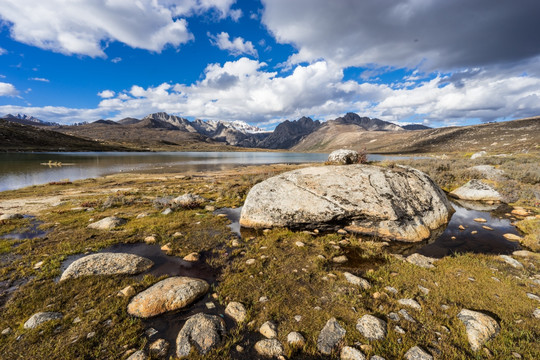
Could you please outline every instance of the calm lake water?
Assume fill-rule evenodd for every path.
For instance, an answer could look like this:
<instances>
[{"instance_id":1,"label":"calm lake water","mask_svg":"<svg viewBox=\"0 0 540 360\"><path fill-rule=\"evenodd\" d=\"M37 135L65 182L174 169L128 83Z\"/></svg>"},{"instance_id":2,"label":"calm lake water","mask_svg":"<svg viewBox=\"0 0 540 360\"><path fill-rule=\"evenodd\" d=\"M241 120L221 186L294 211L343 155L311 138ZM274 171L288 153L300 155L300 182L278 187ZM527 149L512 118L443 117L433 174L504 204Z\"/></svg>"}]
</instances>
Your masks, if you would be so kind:
<instances>
[{"instance_id":1,"label":"calm lake water","mask_svg":"<svg viewBox=\"0 0 540 360\"><path fill-rule=\"evenodd\" d=\"M50 152L48 153L0 153L0 191L10 190L67 179L71 181L96 177L119 172L137 171L178 172L223 170L242 165L247 165L281 163L298 163L321 162L326 161L328 154L324 153L259 152L141 152L137 153L129 152ZM375 161L386 159L402 159L408 157L377 155L369 155L367 159ZM63 163L62 166L41 165L50 161Z\"/></svg>"}]
</instances>

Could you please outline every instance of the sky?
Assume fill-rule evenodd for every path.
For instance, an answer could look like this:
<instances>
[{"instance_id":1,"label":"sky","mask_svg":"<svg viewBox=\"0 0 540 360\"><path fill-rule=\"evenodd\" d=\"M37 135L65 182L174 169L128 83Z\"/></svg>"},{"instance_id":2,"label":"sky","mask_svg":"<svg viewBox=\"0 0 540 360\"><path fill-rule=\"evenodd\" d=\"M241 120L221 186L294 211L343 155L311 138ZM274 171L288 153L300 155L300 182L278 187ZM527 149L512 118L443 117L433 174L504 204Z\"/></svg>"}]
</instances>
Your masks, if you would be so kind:
<instances>
[{"instance_id":1,"label":"sky","mask_svg":"<svg viewBox=\"0 0 540 360\"><path fill-rule=\"evenodd\" d=\"M191 119L242 121L268 129L285 120L308 116L326 121L352 112L401 124L422 123L431 126L467 125L490 121L499 121L540 115L540 1L472 0L441 1L437 0L154 0L1 0L0 5L0 115L22 113L44 120L66 124L103 119L142 118L148 114L161 111Z\"/></svg>"}]
</instances>

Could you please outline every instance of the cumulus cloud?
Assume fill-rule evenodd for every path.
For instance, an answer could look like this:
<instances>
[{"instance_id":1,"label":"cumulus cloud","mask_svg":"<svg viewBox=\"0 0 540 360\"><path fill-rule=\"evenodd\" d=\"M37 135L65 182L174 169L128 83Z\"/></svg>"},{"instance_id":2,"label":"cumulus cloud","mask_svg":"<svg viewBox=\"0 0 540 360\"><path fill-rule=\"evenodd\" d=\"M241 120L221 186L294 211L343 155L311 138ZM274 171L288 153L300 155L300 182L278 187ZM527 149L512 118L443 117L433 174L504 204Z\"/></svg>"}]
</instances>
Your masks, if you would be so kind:
<instances>
[{"instance_id":1,"label":"cumulus cloud","mask_svg":"<svg viewBox=\"0 0 540 360\"><path fill-rule=\"evenodd\" d=\"M540 3L536 0L523 0L518 5L508 1L476 0L435 1L431 0L382 1L366 1L348 0L338 1L316 0L262 0L264 5L262 21L279 42L293 44L299 51L289 59L290 63L312 62L321 58L344 67L351 66L388 66L400 68L414 68L419 65L428 70L448 70L517 62L540 54L540 39L537 35L538 22L537 15L540 11Z\"/></svg>"},{"instance_id":2,"label":"cumulus cloud","mask_svg":"<svg viewBox=\"0 0 540 360\"><path fill-rule=\"evenodd\" d=\"M119 41L131 47L160 52L168 45L176 47L193 39L193 35L187 30L187 21L179 16L186 16L195 12L215 9L221 18L227 16L231 6L235 0L139 0L135 2L126 0L106 0L84 1L59 0L37 1L3 0L0 4L0 18L7 22L12 38L20 42L65 54L79 54L94 57L106 57L104 50L108 41ZM239 17L236 11L232 16Z\"/></svg>"},{"instance_id":3,"label":"cumulus cloud","mask_svg":"<svg viewBox=\"0 0 540 360\"><path fill-rule=\"evenodd\" d=\"M222 32L216 35L207 34L209 37L212 44L219 47L222 50L226 50L232 55L236 56L244 54L251 55L256 57L258 56L257 51L254 47L252 41L246 41L241 37L236 37L231 42L229 34L225 32Z\"/></svg>"},{"instance_id":4,"label":"cumulus cloud","mask_svg":"<svg viewBox=\"0 0 540 360\"><path fill-rule=\"evenodd\" d=\"M0 82L0 96L17 96L19 93L15 86L9 83L4 82Z\"/></svg>"},{"instance_id":5,"label":"cumulus cloud","mask_svg":"<svg viewBox=\"0 0 540 360\"><path fill-rule=\"evenodd\" d=\"M118 57L114 57L116 58L111 59L111 62L116 63L118 63L122 61L122 58Z\"/></svg>"},{"instance_id":6,"label":"cumulus cloud","mask_svg":"<svg viewBox=\"0 0 540 360\"><path fill-rule=\"evenodd\" d=\"M97 95L102 98L110 98L115 96L115 92L111 90L104 90L100 92Z\"/></svg>"},{"instance_id":7,"label":"cumulus cloud","mask_svg":"<svg viewBox=\"0 0 540 360\"><path fill-rule=\"evenodd\" d=\"M0 55L3 55L7 53L7 50L3 48L0 47Z\"/></svg>"}]
</instances>

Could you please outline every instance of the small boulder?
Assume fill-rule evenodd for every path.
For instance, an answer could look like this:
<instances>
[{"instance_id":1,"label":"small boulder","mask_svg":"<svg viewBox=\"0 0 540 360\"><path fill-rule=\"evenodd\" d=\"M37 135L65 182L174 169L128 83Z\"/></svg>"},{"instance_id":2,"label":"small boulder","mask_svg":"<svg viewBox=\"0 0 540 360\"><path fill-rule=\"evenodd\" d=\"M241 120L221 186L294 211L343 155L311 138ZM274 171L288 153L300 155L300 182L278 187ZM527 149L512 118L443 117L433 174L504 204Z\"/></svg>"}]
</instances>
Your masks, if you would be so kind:
<instances>
[{"instance_id":1,"label":"small boulder","mask_svg":"<svg viewBox=\"0 0 540 360\"><path fill-rule=\"evenodd\" d=\"M133 275L150 269L154 263L148 259L134 254L118 253L97 253L86 256L75 261L67 267L61 276L60 281L68 279L75 278L82 276L99 275L111 275L126 274Z\"/></svg>"},{"instance_id":2,"label":"small boulder","mask_svg":"<svg viewBox=\"0 0 540 360\"><path fill-rule=\"evenodd\" d=\"M185 261L191 262L195 262L199 261L200 257L199 253L195 252L193 252L183 257L184 262Z\"/></svg>"},{"instance_id":3,"label":"small boulder","mask_svg":"<svg viewBox=\"0 0 540 360\"><path fill-rule=\"evenodd\" d=\"M345 255L341 255L333 258L332 259L333 262L339 264L343 264L347 262L348 260L348 259Z\"/></svg>"},{"instance_id":4,"label":"small boulder","mask_svg":"<svg viewBox=\"0 0 540 360\"><path fill-rule=\"evenodd\" d=\"M415 346L411 348L405 353L404 358L406 360L433 360L433 356L428 353L421 348L417 346Z\"/></svg>"},{"instance_id":5,"label":"small boulder","mask_svg":"<svg viewBox=\"0 0 540 360\"><path fill-rule=\"evenodd\" d=\"M328 158L327 164L332 165L342 165L357 164L359 161L359 154L357 151L344 149L339 149L341 150L336 150L331 153Z\"/></svg>"},{"instance_id":6,"label":"small boulder","mask_svg":"<svg viewBox=\"0 0 540 360\"><path fill-rule=\"evenodd\" d=\"M218 316L199 313L190 317L179 332L176 342L176 353L179 358L187 357L190 354L192 343L200 353L204 355L213 348L219 345L223 336L225 335L226 329L224 320Z\"/></svg>"},{"instance_id":7,"label":"small boulder","mask_svg":"<svg viewBox=\"0 0 540 360\"><path fill-rule=\"evenodd\" d=\"M284 350L282 344L276 339L264 339L256 343L254 347L257 353L262 356L269 357L278 357L284 354Z\"/></svg>"},{"instance_id":8,"label":"small boulder","mask_svg":"<svg viewBox=\"0 0 540 360\"><path fill-rule=\"evenodd\" d=\"M502 201L502 196L494 189L490 186L481 181L473 179L457 189L451 192L450 195L457 198L465 200L484 201Z\"/></svg>"},{"instance_id":9,"label":"small boulder","mask_svg":"<svg viewBox=\"0 0 540 360\"><path fill-rule=\"evenodd\" d=\"M518 261L507 255L500 255L499 257L508 264L515 268L519 269L523 269L524 267L522 263Z\"/></svg>"},{"instance_id":10,"label":"small boulder","mask_svg":"<svg viewBox=\"0 0 540 360\"><path fill-rule=\"evenodd\" d=\"M412 323L416 323L416 320L404 309L400 309L398 312L405 320L410 322Z\"/></svg>"},{"instance_id":11,"label":"small boulder","mask_svg":"<svg viewBox=\"0 0 540 360\"><path fill-rule=\"evenodd\" d=\"M166 340L162 339L159 339L150 344L149 349L149 353L154 357L163 358L167 356L169 349L170 345Z\"/></svg>"},{"instance_id":12,"label":"small boulder","mask_svg":"<svg viewBox=\"0 0 540 360\"><path fill-rule=\"evenodd\" d=\"M245 309L244 305L238 302L230 302L227 306L225 310L225 314L230 317L238 323L240 323L244 321L246 317L247 313L246 309Z\"/></svg>"},{"instance_id":13,"label":"small boulder","mask_svg":"<svg viewBox=\"0 0 540 360\"><path fill-rule=\"evenodd\" d=\"M276 338L277 336L277 327L275 323L271 321L266 321L266 322L262 324L259 330L260 333L267 338Z\"/></svg>"},{"instance_id":14,"label":"small boulder","mask_svg":"<svg viewBox=\"0 0 540 360\"><path fill-rule=\"evenodd\" d=\"M149 358L143 350L139 350L137 351L136 351L127 358L126 360L148 360Z\"/></svg>"},{"instance_id":15,"label":"small boulder","mask_svg":"<svg viewBox=\"0 0 540 360\"><path fill-rule=\"evenodd\" d=\"M177 198L173 199L173 202L182 207L189 209L197 208L202 206L207 200L204 198L198 195L188 193L183 195L177 197Z\"/></svg>"},{"instance_id":16,"label":"small boulder","mask_svg":"<svg viewBox=\"0 0 540 360\"><path fill-rule=\"evenodd\" d=\"M502 236L508 240L513 241L521 241L524 239L521 236L509 233L506 233Z\"/></svg>"},{"instance_id":17,"label":"small boulder","mask_svg":"<svg viewBox=\"0 0 540 360\"><path fill-rule=\"evenodd\" d=\"M364 354L359 350L353 347L348 346L344 346L341 351L340 356L340 360L365 360L366 358Z\"/></svg>"},{"instance_id":18,"label":"small boulder","mask_svg":"<svg viewBox=\"0 0 540 360\"><path fill-rule=\"evenodd\" d=\"M199 279L187 277L170 277L155 284L132 298L128 306L127 310L129 314L139 317L146 318L182 308L190 304L208 291L209 285L206 281Z\"/></svg>"},{"instance_id":19,"label":"small boulder","mask_svg":"<svg viewBox=\"0 0 540 360\"><path fill-rule=\"evenodd\" d=\"M90 224L87 227L91 229L104 230L111 230L124 224L128 221L127 220L119 217L111 216Z\"/></svg>"},{"instance_id":20,"label":"small boulder","mask_svg":"<svg viewBox=\"0 0 540 360\"><path fill-rule=\"evenodd\" d=\"M497 335L500 331L500 327L496 320L485 314L479 312L466 309L462 309L457 316L465 325L469 343L473 351L481 349L483 344Z\"/></svg>"},{"instance_id":21,"label":"small boulder","mask_svg":"<svg viewBox=\"0 0 540 360\"><path fill-rule=\"evenodd\" d=\"M488 154L487 153L486 151L479 151L481 152L477 152L473 154L472 154L470 159L473 160L484 156Z\"/></svg>"},{"instance_id":22,"label":"small boulder","mask_svg":"<svg viewBox=\"0 0 540 360\"><path fill-rule=\"evenodd\" d=\"M289 345L296 347L302 347L305 345L306 341L303 335L298 332L290 332L287 336L287 341Z\"/></svg>"},{"instance_id":23,"label":"small boulder","mask_svg":"<svg viewBox=\"0 0 540 360\"><path fill-rule=\"evenodd\" d=\"M342 327L340 325L335 318L330 318L327 322L321 331L318 337L317 342L317 347L320 352L325 355L330 355L337 345L342 341L346 334L346 330Z\"/></svg>"},{"instance_id":24,"label":"small boulder","mask_svg":"<svg viewBox=\"0 0 540 360\"><path fill-rule=\"evenodd\" d=\"M414 309L419 311L421 310L421 306L416 300L412 299L399 299L398 302L399 304L410 307Z\"/></svg>"},{"instance_id":25,"label":"small boulder","mask_svg":"<svg viewBox=\"0 0 540 360\"><path fill-rule=\"evenodd\" d=\"M23 215L16 213L6 213L1 215L0 216L0 220L11 220L23 218Z\"/></svg>"},{"instance_id":26,"label":"small boulder","mask_svg":"<svg viewBox=\"0 0 540 360\"><path fill-rule=\"evenodd\" d=\"M381 340L385 338L387 334L387 325L385 321L374 316L366 314L361 318L358 321L356 325L356 329L366 338L369 340Z\"/></svg>"},{"instance_id":27,"label":"small boulder","mask_svg":"<svg viewBox=\"0 0 540 360\"><path fill-rule=\"evenodd\" d=\"M433 263L438 260L437 259L429 257L416 253L409 255L406 259L409 263L425 268L434 268L434 267Z\"/></svg>"},{"instance_id":28,"label":"small boulder","mask_svg":"<svg viewBox=\"0 0 540 360\"><path fill-rule=\"evenodd\" d=\"M62 319L64 315L58 312L40 312L33 315L27 320L23 326L26 329L33 329L39 326L44 323L55 320Z\"/></svg>"},{"instance_id":29,"label":"small boulder","mask_svg":"<svg viewBox=\"0 0 540 360\"><path fill-rule=\"evenodd\" d=\"M371 287L370 283L365 279L362 278L354 275L348 272L343 273L347 281L352 284L360 287L365 290L370 289Z\"/></svg>"},{"instance_id":30,"label":"small boulder","mask_svg":"<svg viewBox=\"0 0 540 360\"><path fill-rule=\"evenodd\" d=\"M119 291L117 295L119 296L126 297L132 297L136 293L134 288L132 288L134 287L130 285L126 287Z\"/></svg>"}]
</instances>

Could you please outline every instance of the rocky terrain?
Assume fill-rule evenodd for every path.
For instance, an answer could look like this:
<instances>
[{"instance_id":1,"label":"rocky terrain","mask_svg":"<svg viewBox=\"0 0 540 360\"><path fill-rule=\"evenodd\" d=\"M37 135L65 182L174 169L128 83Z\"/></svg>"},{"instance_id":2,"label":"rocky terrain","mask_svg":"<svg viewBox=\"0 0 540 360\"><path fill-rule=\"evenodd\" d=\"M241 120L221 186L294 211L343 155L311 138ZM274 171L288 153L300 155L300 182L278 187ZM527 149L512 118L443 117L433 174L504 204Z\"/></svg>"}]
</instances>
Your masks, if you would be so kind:
<instances>
[{"instance_id":1,"label":"rocky terrain","mask_svg":"<svg viewBox=\"0 0 540 360\"><path fill-rule=\"evenodd\" d=\"M417 187L413 182L428 178L393 162L365 165L277 165L245 167L221 172L174 174L121 174L63 184L49 184L0 193L0 353L3 359L34 358L72 359L77 358L123 359L176 358L205 359L418 359L534 359L540 357L540 275L540 226L538 154L498 155L486 153L448 157L404 160L400 163L425 171L433 181ZM496 210L487 218L460 219L463 228L455 240L456 244L483 234L495 236L499 217L513 222L521 231L510 234L523 248L509 253L457 253L439 258L425 256L395 240L396 236L379 237L350 231L340 222L332 229L303 222L295 229L269 224L259 230L241 229L241 238L231 232L229 219L222 209L234 210L250 202L250 197L268 195L257 186L271 187L274 180L288 181L344 208L335 212L348 214L347 206L361 206L361 200L348 195L338 200L338 188L324 195L316 192L327 185L320 178L309 184L307 173L323 174L325 170L340 167L350 174L384 176L388 182L362 182L366 189L358 189L381 199L379 218L410 219L416 224L414 206L425 206L422 199L405 201L402 209L384 205L385 194L415 198L424 192L451 192L474 180L485 184L472 186L473 192L488 186L500 195L504 211ZM13 236L36 226L43 232L33 238ZM447 209L446 200L431 203L433 212ZM479 207L499 209L500 202L478 202ZM455 191L455 196L466 197L467 192ZM351 216L366 220L366 214ZM263 201L249 206L265 206Z\"/></svg>"}]
</instances>

